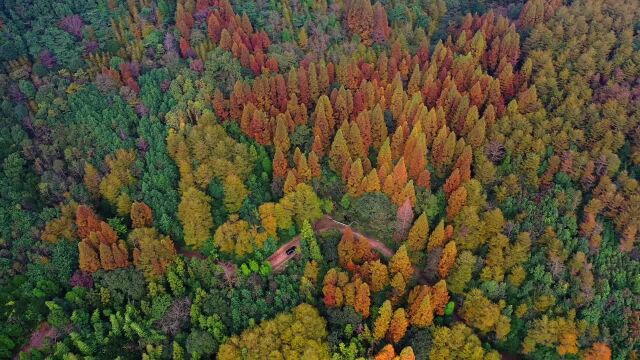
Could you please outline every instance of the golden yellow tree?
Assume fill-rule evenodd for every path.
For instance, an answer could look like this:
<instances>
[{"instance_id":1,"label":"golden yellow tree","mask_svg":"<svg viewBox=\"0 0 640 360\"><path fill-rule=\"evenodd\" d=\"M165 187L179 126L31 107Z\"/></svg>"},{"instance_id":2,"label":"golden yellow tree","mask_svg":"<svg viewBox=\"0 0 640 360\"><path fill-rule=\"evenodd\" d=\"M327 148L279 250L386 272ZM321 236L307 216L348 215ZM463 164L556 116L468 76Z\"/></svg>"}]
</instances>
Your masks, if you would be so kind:
<instances>
[{"instance_id":1,"label":"golden yellow tree","mask_svg":"<svg viewBox=\"0 0 640 360\"><path fill-rule=\"evenodd\" d=\"M391 259L389 263L389 269L392 275L398 273L402 275L404 279L410 279L413 275L414 271L412 266L408 255L406 246L402 244L396 252Z\"/></svg>"},{"instance_id":2,"label":"golden yellow tree","mask_svg":"<svg viewBox=\"0 0 640 360\"><path fill-rule=\"evenodd\" d=\"M371 290L374 292L378 292L384 289L389 283L389 275L388 271L387 266L378 260L367 263L370 265L369 266L371 285Z\"/></svg>"},{"instance_id":3,"label":"golden yellow tree","mask_svg":"<svg viewBox=\"0 0 640 360\"><path fill-rule=\"evenodd\" d=\"M183 226L185 243L189 246L197 248L203 245L206 240L211 236L210 231L214 224L210 208L211 198L196 188L190 187L183 193L181 201L178 207L178 217Z\"/></svg>"},{"instance_id":4,"label":"golden yellow tree","mask_svg":"<svg viewBox=\"0 0 640 360\"><path fill-rule=\"evenodd\" d=\"M422 213L416 220L412 226L409 232L407 242L407 246L409 250L412 254L420 252L425 248L428 235L429 231L429 226L427 217L426 213Z\"/></svg>"},{"instance_id":5,"label":"golden yellow tree","mask_svg":"<svg viewBox=\"0 0 640 360\"><path fill-rule=\"evenodd\" d=\"M444 221L442 220L436 227L430 235L429 240L427 246L427 251L432 251L434 248L443 246L446 240L445 230L444 229Z\"/></svg>"},{"instance_id":6,"label":"golden yellow tree","mask_svg":"<svg viewBox=\"0 0 640 360\"><path fill-rule=\"evenodd\" d=\"M357 158L353 163L350 168L349 176L347 182L347 193L352 196L358 196L362 194L362 190L363 172L362 164L360 158Z\"/></svg>"}]
</instances>

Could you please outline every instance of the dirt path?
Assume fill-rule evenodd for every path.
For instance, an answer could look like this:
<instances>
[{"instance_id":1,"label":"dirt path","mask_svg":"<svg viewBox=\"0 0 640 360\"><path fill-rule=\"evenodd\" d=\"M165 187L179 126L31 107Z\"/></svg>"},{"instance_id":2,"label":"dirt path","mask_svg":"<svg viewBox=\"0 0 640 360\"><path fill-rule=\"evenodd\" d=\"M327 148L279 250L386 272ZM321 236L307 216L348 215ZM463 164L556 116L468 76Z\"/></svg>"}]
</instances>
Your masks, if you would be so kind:
<instances>
[{"instance_id":1,"label":"dirt path","mask_svg":"<svg viewBox=\"0 0 640 360\"><path fill-rule=\"evenodd\" d=\"M383 255L384 257L389 258L393 256L394 252L383 243L377 239L369 237L355 230L348 225L335 220L329 216L326 215L314 224L314 230L317 232L321 232L333 229L343 232L346 228L350 228L355 236L360 237L366 239L371 247Z\"/></svg>"},{"instance_id":2,"label":"dirt path","mask_svg":"<svg viewBox=\"0 0 640 360\"><path fill-rule=\"evenodd\" d=\"M50 326L47 322L42 322L39 326L32 334L30 338L28 343L21 348L20 352L28 352L32 349L41 349L45 344L45 340L50 339L55 339L58 335L58 330ZM14 360L20 359L17 353L14 357Z\"/></svg>"},{"instance_id":3,"label":"dirt path","mask_svg":"<svg viewBox=\"0 0 640 360\"><path fill-rule=\"evenodd\" d=\"M286 263L298 254L298 248L300 245L300 236L296 236L290 241L284 244L279 248L267 259L270 263L274 271L280 271L285 268ZM327 215L326 215L314 223L313 228L315 233L322 233L331 230L337 230L341 232L344 232L346 228L350 228L349 225L339 222ZM366 239L371 247L385 257L390 258L394 252L383 243L376 239L367 236L352 229L354 235ZM296 247L295 251L291 251L291 254L287 255L287 250L295 246Z\"/></svg>"},{"instance_id":4,"label":"dirt path","mask_svg":"<svg viewBox=\"0 0 640 360\"><path fill-rule=\"evenodd\" d=\"M297 255L299 250L297 249L300 245L300 236L296 236L290 241L286 243L276 250L267 260L271 265L274 272L278 272L284 269L286 263ZM292 255L287 255L287 249L292 247L296 247L296 251L291 254Z\"/></svg>"}]
</instances>

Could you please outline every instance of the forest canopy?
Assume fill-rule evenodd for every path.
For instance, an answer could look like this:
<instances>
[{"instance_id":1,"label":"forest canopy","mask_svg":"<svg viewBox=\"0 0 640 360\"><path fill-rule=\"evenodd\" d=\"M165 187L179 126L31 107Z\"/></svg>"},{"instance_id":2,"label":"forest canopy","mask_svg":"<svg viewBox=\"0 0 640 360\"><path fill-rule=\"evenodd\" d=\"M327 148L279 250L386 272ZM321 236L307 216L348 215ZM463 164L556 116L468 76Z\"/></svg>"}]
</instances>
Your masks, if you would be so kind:
<instances>
[{"instance_id":1,"label":"forest canopy","mask_svg":"<svg viewBox=\"0 0 640 360\"><path fill-rule=\"evenodd\" d=\"M638 359L640 352L640 6L637 0L287 0L257 1L233 0L4 0L0 6L0 182L0 359L328 359L332 360L521 359Z\"/></svg>"}]
</instances>

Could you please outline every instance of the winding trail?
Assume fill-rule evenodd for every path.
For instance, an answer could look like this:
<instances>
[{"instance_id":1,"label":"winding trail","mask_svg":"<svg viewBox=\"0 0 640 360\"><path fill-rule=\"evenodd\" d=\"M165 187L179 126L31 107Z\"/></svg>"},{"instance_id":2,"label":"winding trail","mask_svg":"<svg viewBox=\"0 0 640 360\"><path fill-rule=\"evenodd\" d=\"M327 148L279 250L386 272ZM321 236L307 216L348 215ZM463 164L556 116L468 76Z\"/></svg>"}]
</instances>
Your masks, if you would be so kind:
<instances>
[{"instance_id":1,"label":"winding trail","mask_svg":"<svg viewBox=\"0 0 640 360\"><path fill-rule=\"evenodd\" d=\"M332 230L339 230L342 234L347 228L351 228L355 236L366 239L371 247L387 258L393 257L394 252L382 242L374 238L369 237L361 233L354 230L348 225L335 220L327 214L313 224L314 232L318 234ZM283 270L289 260L295 258L298 253L298 249L300 245L300 236L298 235L288 242L284 244L279 248L267 259L275 272ZM291 253L287 255L287 250L293 247L296 247L295 251L291 251Z\"/></svg>"}]
</instances>

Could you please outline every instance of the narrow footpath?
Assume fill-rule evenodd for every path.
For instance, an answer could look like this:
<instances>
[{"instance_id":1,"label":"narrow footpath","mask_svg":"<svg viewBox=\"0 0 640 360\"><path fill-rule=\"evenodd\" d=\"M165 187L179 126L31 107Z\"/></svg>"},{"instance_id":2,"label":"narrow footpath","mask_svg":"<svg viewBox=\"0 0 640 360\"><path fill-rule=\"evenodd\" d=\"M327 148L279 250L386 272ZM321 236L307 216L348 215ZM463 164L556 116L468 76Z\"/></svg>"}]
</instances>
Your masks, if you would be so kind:
<instances>
[{"instance_id":1,"label":"narrow footpath","mask_svg":"<svg viewBox=\"0 0 640 360\"><path fill-rule=\"evenodd\" d=\"M354 230L348 225L335 220L327 214L313 224L314 233L318 234L332 230L339 230L342 234L347 228L351 228L355 236L366 239L371 247L383 256L387 258L393 256L394 252L379 240L367 236ZM278 249L267 259L270 263L274 271L281 271L286 265L288 261L294 258L300 245L300 236L296 236L291 240L283 245ZM288 255L286 251L293 247L296 247L296 251L291 251Z\"/></svg>"}]
</instances>

